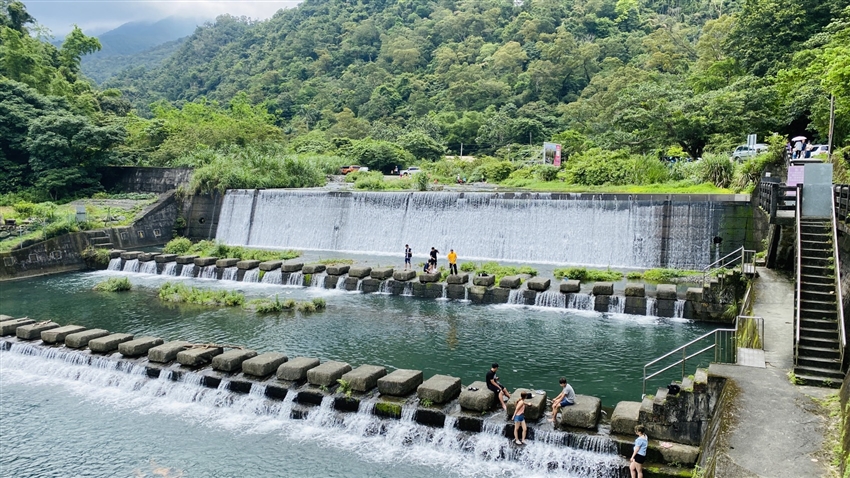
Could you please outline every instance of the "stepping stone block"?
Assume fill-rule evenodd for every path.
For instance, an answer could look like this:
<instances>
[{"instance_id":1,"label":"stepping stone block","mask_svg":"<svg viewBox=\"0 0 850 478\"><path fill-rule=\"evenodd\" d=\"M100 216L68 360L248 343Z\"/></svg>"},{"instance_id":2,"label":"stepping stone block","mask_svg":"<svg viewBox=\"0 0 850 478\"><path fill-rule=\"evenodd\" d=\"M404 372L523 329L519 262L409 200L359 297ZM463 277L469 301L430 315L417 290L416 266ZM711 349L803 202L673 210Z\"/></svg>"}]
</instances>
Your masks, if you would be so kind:
<instances>
[{"instance_id":1,"label":"stepping stone block","mask_svg":"<svg viewBox=\"0 0 850 478\"><path fill-rule=\"evenodd\" d=\"M374 279L382 280L392 278L394 273L394 268L373 268L370 273L370 277Z\"/></svg>"},{"instance_id":2,"label":"stepping stone block","mask_svg":"<svg viewBox=\"0 0 850 478\"><path fill-rule=\"evenodd\" d=\"M460 393L459 402L462 409L478 412L489 412L495 406L495 394L487 388L486 383L482 381L477 381L472 383L469 387L463 388ZM476 388L476 391L468 390L471 388Z\"/></svg>"},{"instance_id":3,"label":"stepping stone block","mask_svg":"<svg viewBox=\"0 0 850 478\"><path fill-rule=\"evenodd\" d=\"M121 258L125 260L131 260L138 259L142 252L138 251L130 251L128 252L122 252L120 255Z\"/></svg>"},{"instance_id":4,"label":"stepping stone block","mask_svg":"<svg viewBox=\"0 0 850 478\"><path fill-rule=\"evenodd\" d=\"M157 263L165 263L172 262L176 261L177 255L175 254L160 254L153 259Z\"/></svg>"},{"instance_id":5,"label":"stepping stone block","mask_svg":"<svg viewBox=\"0 0 850 478\"><path fill-rule=\"evenodd\" d=\"M620 401L617 405L614 410L611 417L611 432L630 436L634 434L634 429L639 423L639 414L641 406L641 402Z\"/></svg>"},{"instance_id":6,"label":"stepping stone block","mask_svg":"<svg viewBox=\"0 0 850 478\"><path fill-rule=\"evenodd\" d=\"M329 275L341 275L349 273L350 266L346 265L332 265L328 266L326 270Z\"/></svg>"},{"instance_id":7,"label":"stepping stone block","mask_svg":"<svg viewBox=\"0 0 850 478\"><path fill-rule=\"evenodd\" d=\"M113 249L109 251L109 255L110 259L120 258L122 253L126 252L126 250Z\"/></svg>"},{"instance_id":8,"label":"stepping stone block","mask_svg":"<svg viewBox=\"0 0 850 478\"><path fill-rule=\"evenodd\" d=\"M281 268L283 263L282 261L266 261L261 263L257 266L263 271L272 271ZM238 260L232 265L238 265Z\"/></svg>"},{"instance_id":9,"label":"stepping stone block","mask_svg":"<svg viewBox=\"0 0 850 478\"><path fill-rule=\"evenodd\" d=\"M672 284L659 284L656 288L656 299L667 299L676 300L677 298L676 285Z\"/></svg>"},{"instance_id":10,"label":"stepping stone block","mask_svg":"<svg viewBox=\"0 0 850 478\"><path fill-rule=\"evenodd\" d=\"M479 275L473 277L473 285L477 286L488 287L492 287L495 283L495 275Z\"/></svg>"},{"instance_id":11,"label":"stepping stone block","mask_svg":"<svg viewBox=\"0 0 850 478\"><path fill-rule=\"evenodd\" d=\"M417 388L417 394L420 400L429 400L435 404L444 404L458 396L461 388L461 378L444 375L434 375Z\"/></svg>"},{"instance_id":12,"label":"stepping stone block","mask_svg":"<svg viewBox=\"0 0 850 478\"><path fill-rule=\"evenodd\" d=\"M71 348L85 348L91 340L103 337L110 335L110 332L104 329L93 329L71 334L65 337L65 346Z\"/></svg>"},{"instance_id":13,"label":"stepping stone block","mask_svg":"<svg viewBox=\"0 0 850 478\"><path fill-rule=\"evenodd\" d=\"M217 267L221 268L225 268L232 267L236 266L239 261L239 259L235 258L225 258L223 259L218 259L215 263Z\"/></svg>"},{"instance_id":14,"label":"stepping stone block","mask_svg":"<svg viewBox=\"0 0 850 478\"><path fill-rule=\"evenodd\" d=\"M19 339L26 340L33 340L40 339L42 332L48 330L60 327L56 322L39 322L25 325L16 328L16 335Z\"/></svg>"},{"instance_id":15,"label":"stepping stone block","mask_svg":"<svg viewBox=\"0 0 850 478\"><path fill-rule=\"evenodd\" d=\"M156 256L160 255L160 253L154 252L145 252L140 255L139 258L141 261L146 262L154 260Z\"/></svg>"},{"instance_id":16,"label":"stepping stone block","mask_svg":"<svg viewBox=\"0 0 850 478\"><path fill-rule=\"evenodd\" d=\"M272 352L267 352L245 360L242 364L242 370L244 374L260 377L265 377L272 374L277 370L279 366L287 361L288 357L282 353Z\"/></svg>"},{"instance_id":17,"label":"stepping stone block","mask_svg":"<svg viewBox=\"0 0 850 478\"><path fill-rule=\"evenodd\" d=\"M303 266L302 271L303 274L314 274L323 272L326 270L326 266L323 264L311 264Z\"/></svg>"},{"instance_id":18,"label":"stepping stone block","mask_svg":"<svg viewBox=\"0 0 850 478\"><path fill-rule=\"evenodd\" d=\"M199 257L194 259L194 264L200 267L204 267L212 265L215 265L218 258L214 257Z\"/></svg>"},{"instance_id":19,"label":"stepping stone block","mask_svg":"<svg viewBox=\"0 0 850 478\"><path fill-rule=\"evenodd\" d=\"M200 256L194 255L185 255L181 256L177 256L175 261L179 264L194 264L194 259L198 258Z\"/></svg>"},{"instance_id":20,"label":"stepping stone block","mask_svg":"<svg viewBox=\"0 0 850 478\"><path fill-rule=\"evenodd\" d=\"M537 277L531 277L526 283L528 289L536 291L545 291L549 289L551 284L551 280L547 278Z\"/></svg>"},{"instance_id":21,"label":"stepping stone block","mask_svg":"<svg viewBox=\"0 0 850 478\"><path fill-rule=\"evenodd\" d=\"M414 279L416 276L416 271L412 270L401 270L399 271L394 271L393 278L395 281L404 282Z\"/></svg>"},{"instance_id":22,"label":"stepping stone block","mask_svg":"<svg viewBox=\"0 0 850 478\"><path fill-rule=\"evenodd\" d=\"M439 282L441 277L441 273L423 273L419 275L420 283L434 283Z\"/></svg>"},{"instance_id":23,"label":"stepping stone block","mask_svg":"<svg viewBox=\"0 0 850 478\"><path fill-rule=\"evenodd\" d=\"M259 260L243 260L238 262L237 263L237 267L238 269L249 270L257 268L259 266L260 262Z\"/></svg>"},{"instance_id":24,"label":"stepping stone block","mask_svg":"<svg viewBox=\"0 0 850 478\"><path fill-rule=\"evenodd\" d=\"M546 410L546 400L547 396L545 392L541 394L536 393L528 389L521 388L515 390L506 404L507 408L508 417L512 417L519 399L522 392L530 392L533 394L532 398L526 400L526 407L525 416L527 421L536 421L543 417Z\"/></svg>"},{"instance_id":25,"label":"stepping stone block","mask_svg":"<svg viewBox=\"0 0 850 478\"><path fill-rule=\"evenodd\" d=\"M352 390L359 392L366 392L375 388L379 379L387 374L386 368L381 366L369 365L362 365L344 374L341 378L349 382L351 386Z\"/></svg>"},{"instance_id":26,"label":"stepping stone block","mask_svg":"<svg viewBox=\"0 0 850 478\"><path fill-rule=\"evenodd\" d=\"M47 344L54 344L64 342L67 336L71 334L81 332L86 330L86 327L75 325L68 325L44 331L41 334L42 341Z\"/></svg>"},{"instance_id":27,"label":"stepping stone block","mask_svg":"<svg viewBox=\"0 0 850 478\"><path fill-rule=\"evenodd\" d=\"M605 295L609 296L614 294L614 287L612 282L596 282L593 287L593 295L597 296L598 295Z\"/></svg>"},{"instance_id":28,"label":"stepping stone block","mask_svg":"<svg viewBox=\"0 0 850 478\"><path fill-rule=\"evenodd\" d=\"M328 387L337 384L337 379L339 379L347 372L352 370L351 366L347 363L334 361L328 361L316 367L312 368L307 371L307 380L310 384L318 386L324 386Z\"/></svg>"},{"instance_id":29,"label":"stepping stone block","mask_svg":"<svg viewBox=\"0 0 850 478\"><path fill-rule=\"evenodd\" d=\"M0 314L0 322L6 321L14 319L14 317L2 314Z\"/></svg>"},{"instance_id":30,"label":"stepping stone block","mask_svg":"<svg viewBox=\"0 0 850 478\"><path fill-rule=\"evenodd\" d=\"M19 318L17 319L11 319L0 322L0 336L16 335L17 328L22 326L29 325L35 323L35 320L27 318Z\"/></svg>"},{"instance_id":31,"label":"stepping stone block","mask_svg":"<svg viewBox=\"0 0 850 478\"><path fill-rule=\"evenodd\" d=\"M185 366L192 367L196 367L208 364L216 356L222 354L223 350L221 347L194 347L178 352L176 358L177 362Z\"/></svg>"},{"instance_id":32,"label":"stepping stone block","mask_svg":"<svg viewBox=\"0 0 850 478\"><path fill-rule=\"evenodd\" d=\"M385 376L378 379L377 384L379 393L383 395L398 396L406 396L415 390L419 385L423 383L423 374L420 370L398 369Z\"/></svg>"},{"instance_id":33,"label":"stepping stone block","mask_svg":"<svg viewBox=\"0 0 850 478\"><path fill-rule=\"evenodd\" d=\"M243 362L246 360L257 356L257 352L253 350L243 349L233 349L216 356L212 360L212 368L219 371L231 373L240 371Z\"/></svg>"},{"instance_id":34,"label":"stepping stone block","mask_svg":"<svg viewBox=\"0 0 850 478\"><path fill-rule=\"evenodd\" d=\"M372 270L371 267L359 266L355 266L350 268L348 273L350 278L351 277L357 278L361 279L370 276Z\"/></svg>"},{"instance_id":35,"label":"stepping stone block","mask_svg":"<svg viewBox=\"0 0 850 478\"><path fill-rule=\"evenodd\" d=\"M561 417L559 424L559 428L573 427L589 429L596 429L599 418L601 409L601 400L596 397L581 395L576 395L576 401L574 405L560 408Z\"/></svg>"},{"instance_id":36,"label":"stepping stone block","mask_svg":"<svg viewBox=\"0 0 850 478\"><path fill-rule=\"evenodd\" d=\"M645 284L641 283L627 283L625 287L625 297L645 297L646 293L645 292Z\"/></svg>"},{"instance_id":37,"label":"stepping stone block","mask_svg":"<svg viewBox=\"0 0 850 478\"><path fill-rule=\"evenodd\" d=\"M318 358L299 357L282 364L278 367L276 377L281 380L296 381L304 381L307 377L307 372L311 369L319 366L320 362Z\"/></svg>"},{"instance_id":38,"label":"stepping stone block","mask_svg":"<svg viewBox=\"0 0 850 478\"><path fill-rule=\"evenodd\" d=\"M459 274L452 274L447 277L447 284L466 284L469 280L469 273L461 273Z\"/></svg>"},{"instance_id":39,"label":"stepping stone block","mask_svg":"<svg viewBox=\"0 0 850 478\"><path fill-rule=\"evenodd\" d=\"M126 357L137 357L145 355L154 347L161 345L164 343L163 339L155 337L145 336L119 344L118 349L119 353Z\"/></svg>"},{"instance_id":40,"label":"stepping stone block","mask_svg":"<svg viewBox=\"0 0 850 478\"><path fill-rule=\"evenodd\" d=\"M173 341L151 348L148 352L148 359L150 362L165 363L175 360L179 352L186 350L191 343L186 341Z\"/></svg>"},{"instance_id":41,"label":"stepping stone block","mask_svg":"<svg viewBox=\"0 0 850 478\"><path fill-rule=\"evenodd\" d=\"M282 272L297 272L303 269L304 264L299 262L292 263L282 263L280 267Z\"/></svg>"},{"instance_id":42,"label":"stepping stone block","mask_svg":"<svg viewBox=\"0 0 850 478\"><path fill-rule=\"evenodd\" d=\"M129 341L135 337L131 334L117 333L94 339L89 341L88 346L91 351L97 353L107 353L115 351L121 343Z\"/></svg>"},{"instance_id":43,"label":"stepping stone block","mask_svg":"<svg viewBox=\"0 0 850 478\"><path fill-rule=\"evenodd\" d=\"M703 301L703 295L704 291L702 287L693 287L687 289L686 294L686 299L692 302L699 303Z\"/></svg>"},{"instance_id":44,"label":"stepping stone block","mask_svg":"<svg viewBox=\"0 0 850 478\"><path fill-rule=\"evenodd\" d=\"M512 289L516 289L520 287L522 281L519 276L506 276L501 279L499 283L499 287L503 288Z\"/></svg>"},{"instance_id":45,"label":"stepping stone block","mask_svg":"<svg viewBox=\"0 0 850 478\"><path fill-rule=\"evenodd\" d=\"M580 290L580 280L565 280L560 285L560 291L563 293L578 293Z\"/></svg>"}]
</instances>

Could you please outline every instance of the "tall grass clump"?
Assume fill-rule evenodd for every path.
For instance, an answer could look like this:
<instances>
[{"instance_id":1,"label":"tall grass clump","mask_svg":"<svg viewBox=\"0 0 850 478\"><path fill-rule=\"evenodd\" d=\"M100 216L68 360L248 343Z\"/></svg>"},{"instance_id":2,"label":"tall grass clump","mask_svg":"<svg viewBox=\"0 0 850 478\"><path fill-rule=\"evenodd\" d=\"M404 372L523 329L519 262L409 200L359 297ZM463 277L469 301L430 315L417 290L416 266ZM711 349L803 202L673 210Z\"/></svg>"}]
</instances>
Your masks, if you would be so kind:
<instances>
[{"instance_id":1,"label":"tall grass clump","mask_svg":"<svg viewBox=\"0 0 850 478\"><path fill-rule=\"evenodd\" d=\"M179 303L187 303L208 306L237 306L242 305L245 301L244 295L240 293L236 292L221 290L207 290L194 287L189 287L181 283L167 282L160 287L158 295L161 301Z\"/></svg>"},{"instance_id":2,"label":"tall grass clump","mask_svg":"<svg viewBox=\"0 0 850 478\"><path fill-rule=\"evenodd\" d=\"M707 154L698 162L699 166L699 174L701 182L709 182L720 188L727 188L731 185L734 174L734 165L725 154Z\"/></svg>"},{"instance_id":3,"label":"tall grass clump","mask_svg":"<svg viewBox=\"0 0 850 478\"><path fill-rule=\"evenodd\" d=\"M93 288L92 290L104 292L117 292L128 291L132 289L132 286L128 278L123 277L121 278L110 278L97 284Z\"/></svg>"},{"instance_id":4,"label":"tall grass clump","mask_svg":"<svg viewBox=\"0 0 850 478\"><path fill-rule=\"evenodd\" d=\"M554 276L559 279L567 279L592 282L596 281L607 282L611 282L619 280L623 278L623 273L618 271L606 270L598 270L575 267L569 268L554 269Z\"/></svg>"},{"instance_id":5,"label":"tall grass clump","mask_svg":"<svg viewBox=\"0 0 850 478\"><path fill-rule=\"evenodd\" d=\"M293 250L277 251L248 248L240 246L232 246L214 241L203 240L193 244L188 238L178 237L168 242L163 248L163 252L173 254L194 254L202 256L225 258L236 258L242 260L258 260L262 261L283 260L293 259L300 256L302 252Z\"/></svg>"}]
</instances>

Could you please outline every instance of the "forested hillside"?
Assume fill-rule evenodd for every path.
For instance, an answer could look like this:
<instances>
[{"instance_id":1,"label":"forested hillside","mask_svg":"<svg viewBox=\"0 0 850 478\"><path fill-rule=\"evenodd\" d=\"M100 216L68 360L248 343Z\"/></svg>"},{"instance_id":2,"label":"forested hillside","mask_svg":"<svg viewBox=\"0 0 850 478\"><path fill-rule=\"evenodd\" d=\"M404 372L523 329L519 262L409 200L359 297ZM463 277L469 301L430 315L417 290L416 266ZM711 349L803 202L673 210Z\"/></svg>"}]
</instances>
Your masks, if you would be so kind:
<instances>
[{"instance_id":1,"label":"forested hillside","mask_svg":"<svg viewBox=\"0 0 850 478\"><path fill-rule=\"evenodd\" d=\"M727 153L752 132L778 152L788 135L804 134L818 143L827 142L830 96L836 105L835 145L847 148L850 131L850 0L388 0L378 1L308 0L263 22L226 16L196 30L159 68L130 68L97 89L80 75L80 58L99 49L99 43L76 29L58 49L33 34L35 22L18 1L0 0L0 149L3 172L0 193L25 190L39 196L66 197L97 186L96 166L103 164L185 165L198 167L196 188L316 186L341 165L358 163L385 172L419 162L433 179L452 181L457 177L542 189L572 185L699 184L745 189L758 179L764 160L731 165ZM542 141L561 142L566 164L560 168L524 165L539 156ZM706 157L692 168L667 166L659 156ZM372 175L356 185L364 188L415 187L409 182L386 183ZM432 162L461 151L476 161ZM837 164L846 165L846 148Z\"/></svg>"}]
</instances>

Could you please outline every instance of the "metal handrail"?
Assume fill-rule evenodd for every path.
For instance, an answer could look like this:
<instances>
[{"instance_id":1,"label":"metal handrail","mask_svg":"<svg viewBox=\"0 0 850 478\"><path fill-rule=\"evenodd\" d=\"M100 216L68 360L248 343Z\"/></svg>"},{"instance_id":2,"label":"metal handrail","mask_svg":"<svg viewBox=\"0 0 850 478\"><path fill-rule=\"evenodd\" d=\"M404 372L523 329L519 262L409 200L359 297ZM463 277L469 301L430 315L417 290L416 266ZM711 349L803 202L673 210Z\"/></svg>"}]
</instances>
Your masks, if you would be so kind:
<instances>
[{"instance_id":1,"label":"metal handrail","mask_svg":"<svg viewBox=\"0 0 850 478\"><path fill-rule=\"evenodd\" d=\"M835 205L835 200L831 201L832 209L833 258L834 262L835 283L838 309L838 316L840 335L840 365L843 371L844 361L844 350L846 346L846 334L844 321L842 285L840 275L840 264L838 250L839 245L837 237L837 219Z\"/></svg>"},{"instance_id":2,"label":"metal handrail","mask_svg":"<svg viewBox=\"0 0 850 478\"><path fill-rule=\"evenodd\" d=\"M797 185L796 217L796 248L797 252L796 275L796 288L795 311L795 341L793 345L795 366L797 364L799 349L801 322L800 310L801 294L801 258L802 254L801 243L801 214L802 192L802 185Z\"/></svg>"},{"instance_id":3,"label":"metal handrail","mask_svg":"<svg viewBox=\"0 0 850 478\"><path fill-rule=\"evenodd\" d=\"M747 288L739 311L739 316L743 316L746 314L752 300L752 283L750 283Z\"/></svg>"},{"instance_id":4,"label":"metal handrail","mask_svg":"<svg viewBox=\"0 0 850 478\"><path fill-rule=\"evenodd\" d=\"M755 250L749 250L745 249L745 245L733 251L703 268L703 278L702 283L705 284L708 276L713 269L723 268L736 262L740 259L741 263L741 271L744 272L744 264L750 262L753 267L753 271L755 271ZM750 261L747 261L747 257L750 257Z\"/></svg>"}]
</instances>

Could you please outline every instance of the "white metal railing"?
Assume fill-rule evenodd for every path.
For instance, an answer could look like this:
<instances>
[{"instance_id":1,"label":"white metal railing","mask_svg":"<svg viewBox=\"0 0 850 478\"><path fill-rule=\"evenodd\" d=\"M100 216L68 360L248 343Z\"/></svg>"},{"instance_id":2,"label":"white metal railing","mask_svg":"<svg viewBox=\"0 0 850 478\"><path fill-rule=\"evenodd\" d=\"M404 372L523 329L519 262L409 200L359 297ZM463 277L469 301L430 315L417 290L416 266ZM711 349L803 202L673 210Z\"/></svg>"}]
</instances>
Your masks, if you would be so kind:
<instances>
[{"instance_id":1,"label":"white metal railing","mask_svg":"<svg viewBox=\"0 0 850 478\"><path fill-rule=\"evenodd\" d=\"M703 278L702 283L706 285L709 276L713 271L725 268L740 261L740 265L742 273L755 273L755 257L756 251L746 249L742 246L703 268Z\"/></svg>"},{"instance_id":2,"label":"white metal railing","mask_svg":"<svg viewBox=\"0 0 850 478\"><path fill-rule=\"evenodd\" d=\"M796 247L797 255L796 270L796 287L795 310L795 335L793 347L794 353L794 361L796 366L798 361L801 323L801 312L800 308L801 296L801 258L802 254L801 245L801 214L802 192L802 185L797 185L796 216Z\"/></svg>"},{"instance_id":3,"label":"white metal railing","mask_svg":"<svg viewBox=\"0 0 850 478\"><path fill-rule=\"evenodd\" d=\"M843 371L844 364L844 352L846 345L846 336L844 320L843 305L843 299L842 286L840 274L840 264L838 250L839 245L837 237L837 219L835 205L835 200L831 200L832 210L832 220L831 229L832 227L833 255L835 282L840 339L840 366ZM798 257L802 254L798 253Z\"/></svg>"}]
</instances>

